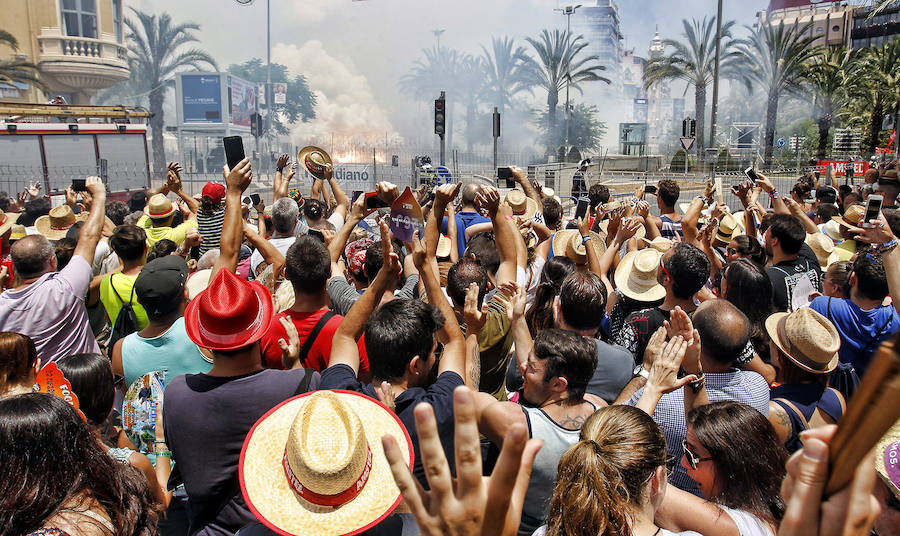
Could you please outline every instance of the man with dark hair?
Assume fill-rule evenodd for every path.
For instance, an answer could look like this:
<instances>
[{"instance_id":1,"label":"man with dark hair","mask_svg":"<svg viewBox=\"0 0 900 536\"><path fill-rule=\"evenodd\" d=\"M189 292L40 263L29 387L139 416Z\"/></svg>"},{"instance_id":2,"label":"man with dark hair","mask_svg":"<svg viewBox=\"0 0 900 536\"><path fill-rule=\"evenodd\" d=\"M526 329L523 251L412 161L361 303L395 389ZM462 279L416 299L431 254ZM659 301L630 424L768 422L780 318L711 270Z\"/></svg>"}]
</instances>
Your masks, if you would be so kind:
<instances>
[{"instance_id":1,"label":"man with dark hair","mask_svg":"<svg viewBox=\"0 0 900 536\"><path fill-rule=\"evenodd\" d=\"M543 216L545 224L552 233L555 233L559 228L562 218L562 208L558 200L552 197L546 197L542 200Z\"/></svg>"},{"instance_id":2,"label":"man with dark hair","mask_svg":"<svg viewBox=\"0 0 900 536\"><path fill-rule=\"evenodd\" d=\"M625 319L622 330L613 335L615 343L631 351L635 363L640 363L648 341L653 334L669 317L672 310L677 306L685 311L692 312L695 308L693 297L705 284L710 275L710 263L705 254L696 247L688 243L680 242L660 257L660 263L657 273L657 282L665 288L665 298L662 304L657 307L640 310L629 314Z\"/></svg>"},{"instance_id":3,"label":"man with dark hair","mask_svg":"<svg viewBox=\"0 0 900 536\"><path fill-rule=\"evenodd\" d=\"M877 252L859 254L854 262L849 281L850 287L849 298L835 298L828 296L820 296L813 300L810 307L830 320L836 327L841 337L841 344L839 354L841 363L852 365L860 377L864 374L874 353L882 342L900 330L900 318L893 303L884 306L885 298L889 295L893 297L900 296L900 288L891 288L892 278L896 284L896 278L888 277L888 270L900 270L893 255L882 255Z\"/></svg>"},{"instance_id":4,"label":"man with dark hair","mask_svg":"<svg viewBox=\"0 0 900 536\"><path fill-rule=\"evenodd\" d=\"M480 187L477 183L471 183L463 186L461 192L461 204L455 215L457 222L456 228L458 252L465 252L467 243L465 231L467 227L480 223L490 222L490 219L480 214L476 208L475 203ZM450 234L447 222L447 217L443 217L441 225L441 233L446 236Z\"/></svg>"},{"instance_id":5,"label":"man with dark hair","mask_svg":"<svg viewBox=\"0 0 900 536\"><path fill-rule=\"evenodd\" d=\"M607 186L596 182L595 184L591 185L588 191L589 202L592 212L599 206L608 202L610 198L610 192Z\"/></svg>"},{"instance_id":6,"label":"man with dark hair","mask_svg":"<svg viewBox=\"0 0 900 536\"><path fill-rule=\"evenodd\" d=\"M814 221L821 231L827 222L832 221L832 217L840 215L839 209L833 204L822 204L816 207Z\"/></svg>"},{"instance_id":7,"label":"man with dark hair","mask_svg":"<svg viewBox=\"0 0 900 536\"><path fill-rule=\"evenodd\" d=\"M530 533L542 525L546 516L560 458L568 448L579 440L579 433L586 419L599 408L608 405L602 399L587 393L588 381L597 368L596 345L592 340L572 332L553 328L541 330L532 343L530 336L516 337L524 343L516 350L525 356L520 367L524 382L522 393L523 405L511 402L498 402L485 393L476 393L476 402L479 407L479 431L499 448L511 425L518 422L527 425L530 437L545 441L535 460L523 507L520 532Z\"/></svg>"},{"instance_id":8,"label":"man with dark hair","mask_svg":"<svg viewBox=\"0 0 900 536\"><path fill-rule=\"evenodd\" d=\"M808 304L808 297L814 292L822 292L822 273L818 259L813 255L811 259L802 254L810 249L803 247L806 237L806 232L801 222L795 216L787 214L777 214L772 217L771 222L763 237L766 253L772 257L772 266L766 269L773 286L773 301L777 311L791 311Z\"/></svg>"},{"instance_id":9,"label":"man with dark hair","mask_svg":"<svg viewBox=\"0 0 900 536\"><path fill-rule=\"evenodd\" d=\"M126 204L121 201L111 201L106 204L106 210L105 208L106 216L117 226L123 224L125 217L129 215L131 212Z\"/></svg>"},{"instance_id":10,"label":"man with dark hair","mask_svg":"<svg viewBox=\"0 0 900 536\"><path fill-rule=\"evenodd\" d=\"M51 204L49 199L44 197L39 197L26 202L24 208L24 212L16 222L26 227L29 231L36 232L34 225L36 220L41 216L48 215L51 209Z\"/></svg>"},{"instance_id":11,"label":"man with dark hair","mask_svg":"<svg viewBox=\"0 0 900 536\"><path fill-rule=\"evenodd\" d=\"M671 240L682 236L681 225L682 227L682 215L676 210L676 204L680 196L680 188L677 182L671 179L661 179L657 184L657 189L656 198L660 216L648 216L648 219L654 223L660 230L660 236ZM643 188L639 188L637 198L642 199L644 195Z\"/></svg>"},{"instance_id":12,"label":"man with dark hair","mask_svg":"<svg viewBox=\"0 0 900 536\"><path fill-rule=\"evenodd\" d=\"M98 290L100 299L105 309L111 325L115 326L119 314L126 302L130 303L138 323L138 330L144 329L149 321L147 313L135 296L133 291L137 277L146 263L147 251L146 234L143 229L134 225L120 225L115 228L112 235L109 239L109 245L122 263L121 273L111 273L102 277ZM93 295L88 301L93 302Z\"/></svg>"},{"instance_id":13,"label":"man with dark hair","mask_svg":"<svg viewBox=\"0 0 900 536\"><path fill-rule=\"evenodd\" d=\"M297 239L288 250L285 259L285 273L287 281L281 284L291 284L294 292L294 304L288 309L274 316L260 342L260 348L264 365L269 368L283 369L282 350L278 340L288 340L282 318L293 323L299 337L299 342L304 351L300 357L303 366L321 372L328 366L334 334L344 317L329 310L330 301L326 286L331 270L329 251L323 242L313 237L304 236ZM360 375L366 382L369 378L369 364L364 344L360 339L359 348L361 358ZM296 206L290 198L281 198Z\"/></svg>"},{"instance_id":14,"label":"man with dark hair","mask_svg":"<svg viewBox=\"0 0 900 536\"><path fill-rule=\"evenodd\" d=\"M838 193L833 186L827 185L822 185L816 188L816 207L826 204L834 205L837 200Z\"/></svg>"},{"instance_id":15,"label":"man with dark hair","mask_svg":"<svg viewBox=\"0 0 900 536\"><path fill-rule=\"evenodd\" d=\"M900 178L898 178L898 173L896 169L889 169L882 172L874 189L875 193L883 195L882 210L891 209L897 209L897 198L900 193Z\"/></svg>"},{"instance_id":16,"label":"man with dark hair","mask_svg":"<svg viewBox=\"0 0 900 536\"><path fill-rule=\"evenodd\" d=\"M478 286L479 292L478 297L479 303L483 302L488 286L488 277L487 272L479 260L472 257L464 257L452 265L448 271L446 292L454 304L464 304L466 293L470 285L474 283Z\"/></svg>"},{"instance_id":17,"label":"man with dark hair","mask_svg":"<svg viewBox=\"0 0 900 536\"><path fill-rule=\"evenodd\" d=\"M76 353L99 353L100 349L91 329L84 300L92 277L91 265L105 219L104 211L106 190L98 177L87 177L86 186L97 208L90 213L81 231L71 260L61 272L56 271L57 261L50 241L42 235L31 235L18 240L11 248L10 253L19 285L0 294L0 325L3 329L28 335L34 342L43 365Z\"/></svg>"},{"instance_id":18,"label":"man with dark hair","mask_svg":"<svg viewBox=\"0 0 900 536\"><path fill-rule=\"evenodd\" d=\"M735 306L725 299L714 299L702 303L690 318L680 307L672 311L670 321L670 338L680 334L689 344L681 366L686 374L701 376L700 384L688 385L662 395L652 416L664 431L668 453L678 461L684 456L682 442L687 435L683 389L693 389L696 394L704 386L710 402L729 400L745 403L767 416L769 409L769 387L765 379L756 372L735 368L735 359L749 342L750 330L748 318ZM652 362L666 344L665 328L659 328L659 333L655 334L642 357L640 372L625 390L630 391L636 386L642 386L625 403L635 406L641 398ZM676 463L670 481L676 487L699 496L700 492L682 464Z\"/></svg>"}]
</instances>

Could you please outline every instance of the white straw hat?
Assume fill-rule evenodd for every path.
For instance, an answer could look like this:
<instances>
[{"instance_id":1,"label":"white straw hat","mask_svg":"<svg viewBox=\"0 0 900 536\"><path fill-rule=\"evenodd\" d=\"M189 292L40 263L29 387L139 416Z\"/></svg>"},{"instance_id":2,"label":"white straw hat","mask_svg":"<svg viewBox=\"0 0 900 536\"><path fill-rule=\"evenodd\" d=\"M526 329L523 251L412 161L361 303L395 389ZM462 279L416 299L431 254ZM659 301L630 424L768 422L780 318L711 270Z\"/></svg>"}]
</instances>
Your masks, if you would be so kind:
<instances>
[{"instance_id":1,"label":"white straw hat","mask_svg":"<svg viewBox=\"0 0 900 536\"><path fill-rule=\"evenodd\" d=\"M666 294L665 288L657 280L657 273L663 253L654 248L647 248L630 252L624 256L615 270L614 279L618 290L625 296L638 301L651 302L663 299Z\"/></svg>"},{"instance_id":2,"label":"white straw hat","mask_svg":"<svg viewBox=\"0 0 900 536\"><path fill-rule=\"evenodd\" d=\"M835 246L833 241L823 233L819 232L812 234L807 234L805 242L808 244L815 254L821 267L826 268L832 263L839 260L837 253L835 251Z\"/></svg>"},{"instance_id":3,"label":"white straw hat","mask_svg":"<svg viewBox=\"0 0 900 536\"><path fill-rule=\"evenodd\" d=\"M250 510L266 526L282 535L342 536L356 534L377 525L399 505L402 498L382 449L381 436L391 434L401 446L411 469L414 457L412 443L405 428L393 413L377 401L358 393L340 390L325 390L308 393L286 400L261 417L247 435L241 452L239 474L242 494Z\"/></svg>"}]
</instances>

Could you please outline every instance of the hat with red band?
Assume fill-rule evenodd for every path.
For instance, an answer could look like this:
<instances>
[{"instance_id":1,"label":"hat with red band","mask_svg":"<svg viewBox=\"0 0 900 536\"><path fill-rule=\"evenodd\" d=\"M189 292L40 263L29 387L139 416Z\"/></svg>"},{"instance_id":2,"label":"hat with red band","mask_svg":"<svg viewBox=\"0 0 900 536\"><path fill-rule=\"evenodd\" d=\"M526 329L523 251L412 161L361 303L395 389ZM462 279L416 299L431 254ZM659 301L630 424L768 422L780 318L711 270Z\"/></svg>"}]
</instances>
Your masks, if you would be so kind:
<instances>
[{"instance_id":1,"label":"hat with red band","mask_svg":"<svg viewBox=\"0 0 900 536\"><path fill-rule=\"evenodd\" d=\"M175 212L175 208L171 201L163 194L159 193L154 195L149 199L146 210L148 216L153 219L157 219L166 218Z\"/></svg>"},{"instance_id":2,"label":"hat with red band","mask_svg":"<svg viewBox=\"0 0 900 536\"><path fill-rule=\"evenodd\" d=\"M382 449L381 437L387 433L395 438L411 468L414 457L411 439L396 415L376 400L355 392L339 390L324 390L303 394L281 403L257 421L246 437L240 457L239 478L243 497L256 518L280 535L296 535L339 536L357 534L377 525L399 505L401 497Z\"/></svg>"},{"instance_id":3,"label":"hat with red band","mask_svg":"<svg viewBox=\"0 0 900 536\"><path fill-rule=\"evenodd\" d=\"M273 312L273 305L268 290L257 282L246 282L230 271L222 268L211 280L207 288L190 301L185 311L185 327L188 335L198 346L212 350L225 351L235 350L254 343L262 337L271 319Z\"/></svg>"}]
</instances>

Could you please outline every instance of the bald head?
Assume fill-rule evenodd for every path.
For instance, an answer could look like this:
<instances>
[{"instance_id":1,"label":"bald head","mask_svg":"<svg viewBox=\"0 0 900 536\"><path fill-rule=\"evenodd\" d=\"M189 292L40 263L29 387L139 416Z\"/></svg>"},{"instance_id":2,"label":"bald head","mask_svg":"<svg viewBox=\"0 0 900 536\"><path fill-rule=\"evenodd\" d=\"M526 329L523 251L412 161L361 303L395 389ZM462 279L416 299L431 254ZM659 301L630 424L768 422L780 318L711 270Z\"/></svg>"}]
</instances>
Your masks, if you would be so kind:
<instances>
[{"instance_id":1,"label":"bald head","mask_svg":"<svg viewBox=\"0 0 900 536\"><path fill-rule=\"evenodd\" d=\"M698 330L701 341L701 351L705 361L724 366L731 366L746 346L750 337L750 323L746 315L730 302L724 299L717 299L704 302L695 312L692 319L694 327Z\"/></svg>"},{"instance_id":2,"label":"bald head","mask_svg":"<svg viewBox=\"0 0 900 536\"><path fill-rule=\"evenodd\" d=\"M480 189L479 185L474 183L470 183L465 185L462 190L462 205L465 207L474 207L476 197Z\"/></svg>"},{"instance_id":3,"label":"bald head","mask_svg":"<svg viewBox=\"0 0 900 536\"><path fill-rule=\"evenodd\" d=\"M32 279L54 270L53 262L54 258L54 247L47 238L42 235L29 235L17 241L11 248L10 253L15 271L21 279Z\"/></svg>"}]
</instances>

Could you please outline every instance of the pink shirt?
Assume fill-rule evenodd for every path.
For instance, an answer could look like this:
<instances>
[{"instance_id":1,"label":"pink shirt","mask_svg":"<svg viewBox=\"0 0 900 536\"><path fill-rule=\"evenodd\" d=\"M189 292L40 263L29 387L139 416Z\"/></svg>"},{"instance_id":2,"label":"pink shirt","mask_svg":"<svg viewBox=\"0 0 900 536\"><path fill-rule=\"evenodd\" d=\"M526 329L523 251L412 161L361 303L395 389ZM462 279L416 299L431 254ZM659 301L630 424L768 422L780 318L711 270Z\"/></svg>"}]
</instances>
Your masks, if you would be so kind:
<instances>
[{"instance_id":1,"label":"pink shirt","mask_svg":"<svg viewBox=\"0 0 900 536\"><path fill-rule=\"evenodd\" d=\"M63 271L46 274L22 290L8 290L0 294L0 330L22 333L32 338L43 365L77 353L99 353L100 349L90 327L84 300L92 276L91 265L80 256L74 255Z\"/></svg>"}]
</instances>

